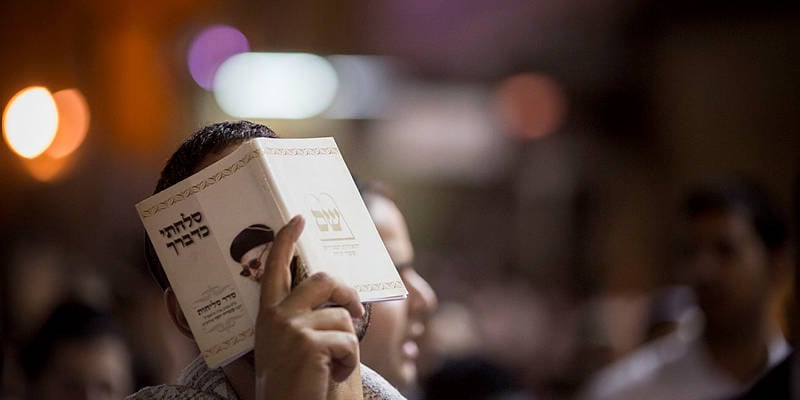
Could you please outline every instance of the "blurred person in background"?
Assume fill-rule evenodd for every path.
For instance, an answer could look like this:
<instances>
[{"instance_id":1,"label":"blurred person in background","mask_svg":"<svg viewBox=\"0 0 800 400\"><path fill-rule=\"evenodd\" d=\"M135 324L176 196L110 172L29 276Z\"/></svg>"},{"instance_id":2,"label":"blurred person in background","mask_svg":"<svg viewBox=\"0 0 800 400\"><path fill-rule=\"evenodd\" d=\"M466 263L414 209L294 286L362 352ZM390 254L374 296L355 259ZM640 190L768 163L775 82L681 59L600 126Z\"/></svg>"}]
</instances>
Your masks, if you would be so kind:
<instances>
[{"instance_id":1,"label":"blurred person in background","mask_svg":"<svg viewBox=\"0 0 800 400\"><path fill-rule=\"evenodd\" d=\"M414 251L404 216L398 208L391 194L383 185L372 182L358 182L359 189L370 214L393 262L396 266L409 293L406 300L374 303L372 307L369 330L360 344L362 362L374 369L407 396L414 397L418 380L417 361L419 350L417 342L426 331L429 316L436 307L437 299L434 291L423 277L418 274L414 266Z\"/></svg>"},{"instance_id":2,"label":"blurred person in background","mask_svg":"<svg viewBox=\"0 0 800 400\"><path fill-rule=\"evenodd\" d=\"M414 267L414 252L405 218L397 206L389 189L380 183L359 181L358 185L365 203L379 233L409 292L408 298L404 301L393 301L376 303L372 306L369 329L361 343L361 359L367 365L373 368L410 398L441 399L529 399L509 371L481 357L474 355L448 359L424 382L420 383L417 366L419 353L418 342L427 331L429 318L438 305L435 292Z\"/></svg>"},{"instance_id":3,"label":"blurred person in background","mask_svg":"<svg viewBox=\"0 0 800 400\"><path fill-rule=\"evenodd\" d=\"M685 265L704 319L701 329L696 335L682 336L668 335L632 355L627 362L626 373L605 377L614 381L601 382L602 390L589 391L584 397L590 399L716 399L733 397L747 388L768 368L784 359L790 350L780 328L780 324L771 307L790 274L791 262L787 249L788 231L785 223L763 189L747 182L733 181L703 185L688 195L684 205L686 228Z\"/></svg>"},{"instance_id":4,"label":"blurred person in background","mask_svg":"<svg viewBox=\"0 0 800 400\"><path fill-rule=\"evenodd\" d=\"M294 281L290 271L295 242L302 232L304 220L297 215L277 233L270 249L261 281L260 307L256 322L254 350L219 368L209 369L200 355L185 368L177 384L147 387L132 395L131 399L282 399L404 399L402 395L382 377L360 362L358 343L365 333L369 320L369 308L360 304L355 290L323 273L314 274L299 282ZM276 134L266 126L246 121L215 123L200 129L182 143L165 165L155 191L160 192L228 155L246 140L259 137L277 138ZM147 261L152 273L164 291L168 310L177 328L189 338L193 336L150 241L145 241ZM328 304L334 304L342 307L322 307Z\"/></svg>"},{"instance_id":5,"label":"blurred person in background","mask_svg":"<svg viewBox=\"0 0 800 400\"><path fill-rule=\"evenodd\" d=\"M23 350L21 354L21 364L28 381L27 390L28 398L45 400L52 399L89 399L94 400L123 398L133 388L133 370L130 351L120 329L115 321L108 315L82 303L69 301L58 305Z\"/></svg>"},{"instance_id":6,"label":"blurred person in background","mask_svg":"<svg viewBox=\"0 0 800 400\"><path fill-rule=\"evenodd\" d=\"M800 400L800 356L795 348L791 355L783 361L772 368L763 376L746 392L737 399L741 400L758 400L762 399L781 400ZM795 227L800 226L800 175L795 180L794 196L795 220ZM800 235L795 235L794 257L796 266L800 258ZM794 285L795 293L794 306L797 312L800 301L797 297L797 291L800 286L800 278L795 274Z\"/></svg>"},{"instance_id":7,"label":"blurred person in background","mask_svg":"<svg viewBox=\"0 0 800 400\"><path fill-rule=\"evenodd\" d=\"M672 354L683 352L688 343L697 339L702 329L702 312L697 305L693 290L685 285L668 285L654 290L649 296L647 313L644 322L643 340L634 350L594 371L582 385L577 396L580 399L589 399L608 398L609 393L614 393L622 387L656 366Z\"/></svg>"}]
</instances>

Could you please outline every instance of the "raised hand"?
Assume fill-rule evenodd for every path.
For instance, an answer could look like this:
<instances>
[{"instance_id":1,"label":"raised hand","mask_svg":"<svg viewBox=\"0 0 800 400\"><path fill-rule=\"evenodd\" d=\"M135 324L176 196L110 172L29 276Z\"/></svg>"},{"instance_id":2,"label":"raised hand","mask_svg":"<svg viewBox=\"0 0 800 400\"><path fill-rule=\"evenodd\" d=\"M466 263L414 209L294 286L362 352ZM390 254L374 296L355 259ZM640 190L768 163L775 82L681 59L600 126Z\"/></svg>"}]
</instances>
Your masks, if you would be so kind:
<instances>
[{"instance_id":1,"label":"raised hand","mask_svg":"<svg viewBox=\"0 0 800 400\"><path fill-rule=\"evenodd\" d=\"M331 381L340 382L345 381L359 364L359 344L353 328L352 318L362 317L364 310L354 289L324 273L313 274L290 291L291 280L290 265L296 241L304 229L304 219L296 215L277 235L267 259L264 274L261 280L260 308L256 324L255 363L256 373L256 398L261 399L326 399ZM342 307L324 307L331 303Z\"/></svg>"}]
</instances>

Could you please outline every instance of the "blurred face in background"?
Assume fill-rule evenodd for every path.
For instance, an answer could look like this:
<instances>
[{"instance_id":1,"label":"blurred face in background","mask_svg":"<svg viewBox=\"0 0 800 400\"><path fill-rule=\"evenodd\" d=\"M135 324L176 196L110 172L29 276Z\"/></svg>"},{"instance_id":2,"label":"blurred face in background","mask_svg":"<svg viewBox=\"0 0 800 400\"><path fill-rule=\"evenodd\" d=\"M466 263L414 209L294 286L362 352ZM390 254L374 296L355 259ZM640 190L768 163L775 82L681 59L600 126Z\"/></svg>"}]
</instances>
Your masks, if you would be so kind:
<instances>
[{"instance_id":1,"label":"blurred face in background","mask_svg":"<svg viewBox=\"0 0 800 400\"><path fill-rule=\"evenodd\" d=\"M687 253L687 262L699 304L706 316L706 326L707 330L730 334L731 330L754 325L761 316L766 298L766 294L770 288L770 253L758 236L744 210L728 210L710 211L696 215L690 220Z\"/></svg>"},{"instance_id":2,"label":"blurred face in background","mask_svg":"<svg viewBox=\"0 0 800 400\"><path fill-rule=\"evenodd\" d=\"M35 382L32 391L32 398L47 400L54 399L70 400L74 399L99 400L121 399L132 392L133 387L130 356L124 343L116 337L98 337L61 342L53 352L39 379Z\"/></svg>"},{"instance_id":3,"label":"blurred face in background","mask_svg":"<svg viewBox=\"0 0 800 400\"><path fill-rule=\"evenodd\" d=\"M402 214L393 201L378 194L366 193L364 199L379 233L409 292L408 298L404 301L391 301L374 303L369 328L361 344L361 361L374 369L391 383L402 391L407 389L417 382L417 369L416 364L418 353L417 339L425 332L428 317L436 305L436 296L432 289L413 267L414 254L406 224Z\"/></svg>"}]
</instances>

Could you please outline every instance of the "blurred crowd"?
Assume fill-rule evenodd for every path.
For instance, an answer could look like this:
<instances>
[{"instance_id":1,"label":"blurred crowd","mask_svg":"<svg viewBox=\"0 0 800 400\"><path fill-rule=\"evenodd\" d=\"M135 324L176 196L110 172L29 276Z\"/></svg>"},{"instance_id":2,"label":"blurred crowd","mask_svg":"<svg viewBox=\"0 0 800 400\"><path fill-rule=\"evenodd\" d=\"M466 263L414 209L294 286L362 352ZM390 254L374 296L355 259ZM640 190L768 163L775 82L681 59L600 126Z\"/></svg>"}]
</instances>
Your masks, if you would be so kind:
<instances>
[{"instance_id":1,"label":"blurred crowd","mask_svg":"<svg viewBox=\"0 0 800 400\"><path fill-rule=\"evenodd\" d=\"M412 399L527 399L550 398L601 399L734 399L790 355L791 295L794 289L794 252L789 221L760 185L734 178L705 183L689 191L676 218L675 280L638 296L595 295L579 304L558 304L557 295L516 279L496 284L510 275L477 281L462 276L439 288L431 286L415 269L414 252L406 223L387 187L375 183L364 187L362 194L381 235L410 292L408 300L375 304L369 330L362 344L362 359ZM59 399L76 398L99 399L121 398L143 386L175 381L183 366L198 354L195 346L169 323L160 291L143 275L127 282L135 288L127 299L100 278L82 274L59 274L60 255L35 252L37 260L20 260L11 301L27 313L15 313L3 360L4 397L13 398ZM464 299L437 302L436 289L441 293L461 289ZM52 288L42 300L42 287Z\"/></svg>"}]
</instances>

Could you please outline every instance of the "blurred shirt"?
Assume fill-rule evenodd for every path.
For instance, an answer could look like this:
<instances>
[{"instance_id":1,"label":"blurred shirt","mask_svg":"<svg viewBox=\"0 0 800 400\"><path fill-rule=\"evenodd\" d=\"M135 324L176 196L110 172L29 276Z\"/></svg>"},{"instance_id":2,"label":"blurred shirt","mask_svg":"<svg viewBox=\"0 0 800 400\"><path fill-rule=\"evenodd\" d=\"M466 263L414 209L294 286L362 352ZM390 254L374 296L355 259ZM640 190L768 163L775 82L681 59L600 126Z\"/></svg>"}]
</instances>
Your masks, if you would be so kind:
<instances>
[{"instance_id":1,"label":"blurred shirt","mask_svg":"<svg viewBox=\"0 0 800 400\"><path fill-rule=\"evenodd\" d=\"M778 400L800 400L800 355L795 351L782 362L773 368L763 376L745 393L736 399L740 400L759 400L763 399Z\"/></svg>"},{"instance_id":2,"label":"blurred shirt","mask_svg":"<svg viewBox=\"0 0 800 400\"><path fill-rule=\"evenodd\" d=\"M185 368L177 384L168 384L144 388L126 398L130 400L154 400L158 399L189 400L238 400L236 393L230 384L221 368L209 369L202 357L197 357L190 365ZM361 364L361 374L364 400L405 400L403 396L383 378L365 365Z\"/></svg>"},{"instance_id":3,"label":"blurred shirt","mask_svg":"<svg viewBox=\"0 0 800 400\"><path fill-rule=\"evenodd\" d=\"M659 400L700 400L728 398L746 389L749 385L743 385L715 367L700 338L701 323L688 330L681 330L675 332L644 346L630 355L608 366L595 375L585 387L579 398L585 400L636 400L640 399ZM782 336L777 336L768 345L769 360L766 369L777 364L789 354L790 346Z\"/></svg>"}]
</instances>

